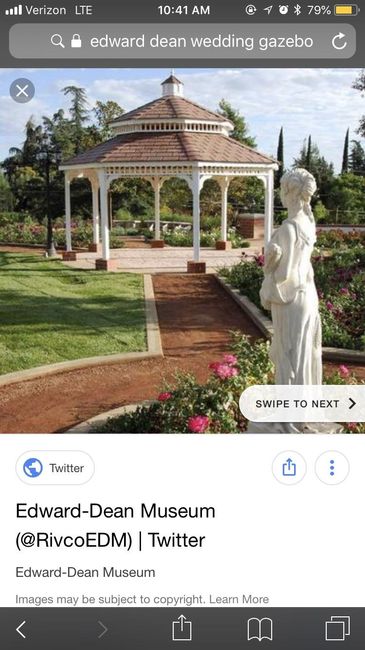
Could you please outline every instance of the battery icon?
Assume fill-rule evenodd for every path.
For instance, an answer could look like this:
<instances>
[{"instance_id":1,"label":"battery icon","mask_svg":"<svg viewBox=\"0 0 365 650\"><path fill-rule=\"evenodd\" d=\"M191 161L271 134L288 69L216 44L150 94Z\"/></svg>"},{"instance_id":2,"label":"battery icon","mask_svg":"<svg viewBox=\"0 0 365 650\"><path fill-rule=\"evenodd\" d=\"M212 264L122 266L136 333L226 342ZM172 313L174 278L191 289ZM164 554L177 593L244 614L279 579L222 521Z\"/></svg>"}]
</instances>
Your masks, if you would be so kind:
<instances>
[{"instance_id":1,"label":"battery icon","mask_svg":"<svg viewBox=\"0 0 365 650\"><path fill-rule=\"evenodd\" d=\"M335 5L335 12L334 10L335 15L340 16L355 16L357 15L359 11L359 7L357 5L349 4L347 5Z\"/></svg>"}]
</instances>

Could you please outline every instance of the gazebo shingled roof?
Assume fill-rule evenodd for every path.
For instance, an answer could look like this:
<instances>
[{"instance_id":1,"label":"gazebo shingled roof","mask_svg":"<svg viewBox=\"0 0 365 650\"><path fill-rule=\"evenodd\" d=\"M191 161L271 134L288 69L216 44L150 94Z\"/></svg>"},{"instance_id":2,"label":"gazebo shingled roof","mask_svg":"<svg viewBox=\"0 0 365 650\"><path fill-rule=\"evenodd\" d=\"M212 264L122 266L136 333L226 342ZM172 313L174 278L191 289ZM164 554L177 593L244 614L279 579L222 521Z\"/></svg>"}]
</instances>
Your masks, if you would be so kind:
<instances>
[{"instance_id":1,"label":"gazebo shingled roof","mask_svg":"<svg viewBox=\"0 0 365 650\"><path fill-rule=\"evenodd\" d=\"M163 96L125 114L110 122L114 137L64 162L60 167L65 173L66 233L67 254L72 254L71 228L71 203L70 184L74 178L83 177L88 178L92 185L93 203L93 250L99 250L101 231L102 259L101 269L112 265L109 248L110 222L108 192L112 181L119 178L139 177L150 181L155 193L155 240L152 245L162 246L160 223L160 190L165 180L175 177L185 180L191 189L193 197L193 229L194 263L200 265L200 192L206 179L213 178L221 187L221 244L225 249L227 242L227 198L230 181L236 177L256 176L263 181L265 188L265 240L270 239L273 219L273 175L278 166L274 159L231 138L230 133L235 127L227 118L183 97L183 83L172 73L162 84Z\"/></svg>"},{"instance_id":2,"label":"gazebo shingled roof","mask_svg":"<svg viewBox=\"0 0 365 650\"><path fill-rule=\"evenodd\" d=\"M110 164L124 162L179 162L196 161L249 164L272 164L274 160L228 137L217 133L169 132L138 132L118 136L74 157L65 163L65 165L99 164L104 163Z\"/></svg>"},{"instance_id":3,"label":"gazebo shingled roof","mask_svg":"<svg viewBox=\"0 0 365 650\"><path fill-rule=\"evenodd\" d=\"M133 110L123 114L119 117L113 120L111 124L132 120L159 119L157 120L168 119L177 119L175 118L185 119L211 121L225 123L229 122L225 117L206 108L192 101L180 96L163 96Z\"/></svg>"}]
</instances>

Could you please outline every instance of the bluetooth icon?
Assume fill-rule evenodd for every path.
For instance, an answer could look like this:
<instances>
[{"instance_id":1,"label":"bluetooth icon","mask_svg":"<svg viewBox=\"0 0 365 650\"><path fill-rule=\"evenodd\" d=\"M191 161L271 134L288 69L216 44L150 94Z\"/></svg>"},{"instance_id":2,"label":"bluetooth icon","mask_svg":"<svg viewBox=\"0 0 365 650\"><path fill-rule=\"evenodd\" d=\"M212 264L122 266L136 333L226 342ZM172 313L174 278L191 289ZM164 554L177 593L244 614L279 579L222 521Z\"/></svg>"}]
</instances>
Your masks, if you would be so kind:
<instances>
[{"instance_id":1,"label":"bluetooth icon","mask_svg":"<svg viewBox=\"0 0 365 650\"><path fill-rule=\"evenodd\" d=\"M301 13L301 9L302 9L301 5L297 4L294 8L294 12L298 17Z\"/></svg>"}]
</instances>

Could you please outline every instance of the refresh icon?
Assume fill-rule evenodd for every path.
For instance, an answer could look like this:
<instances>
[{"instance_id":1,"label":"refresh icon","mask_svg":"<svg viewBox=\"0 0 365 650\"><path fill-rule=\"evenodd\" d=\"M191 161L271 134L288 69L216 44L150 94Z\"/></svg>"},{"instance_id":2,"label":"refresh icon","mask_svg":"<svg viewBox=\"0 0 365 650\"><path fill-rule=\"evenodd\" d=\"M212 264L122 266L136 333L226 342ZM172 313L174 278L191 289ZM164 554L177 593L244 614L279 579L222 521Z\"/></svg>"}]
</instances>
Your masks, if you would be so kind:
<instances>
[{"instance_id":1,"label":"refresh icon","mask_svg":"<svg viewBox=\"0 0 365 650\"><path fill-rule=\"evenodd\" d=\"M347 40L343 41L343 39L347 37L344 33L340 32L339 33L335 35L332 39L332 46L337 50L344 50L347 46L348 45Z\"/></svg>"}]
</instances>

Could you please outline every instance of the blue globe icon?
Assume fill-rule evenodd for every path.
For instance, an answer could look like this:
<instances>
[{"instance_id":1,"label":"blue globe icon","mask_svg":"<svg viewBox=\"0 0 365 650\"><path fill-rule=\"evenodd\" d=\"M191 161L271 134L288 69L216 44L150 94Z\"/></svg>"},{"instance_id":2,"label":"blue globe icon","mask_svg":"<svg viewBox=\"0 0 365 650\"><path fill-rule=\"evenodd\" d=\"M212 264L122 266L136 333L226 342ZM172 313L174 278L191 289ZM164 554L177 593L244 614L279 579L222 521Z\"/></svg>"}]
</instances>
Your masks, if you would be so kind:
<instances>
[{"instance_id":1,"label":"blue globe icon","mask_svg":"<svg viewBox=\"0 0 365 650\"><path fill-rule=\"evenodd\" d=\"M39 477L43 470L43 466L40 460L36 458L30 458L25 461L25 462L23 466L23 470L26 476L30 478L34 478Z\"/></svg>"}]
</instances>

